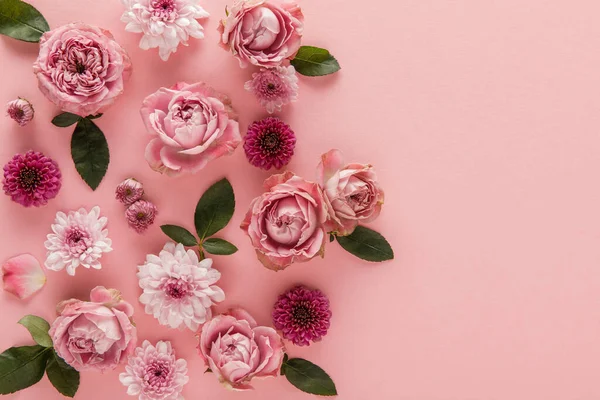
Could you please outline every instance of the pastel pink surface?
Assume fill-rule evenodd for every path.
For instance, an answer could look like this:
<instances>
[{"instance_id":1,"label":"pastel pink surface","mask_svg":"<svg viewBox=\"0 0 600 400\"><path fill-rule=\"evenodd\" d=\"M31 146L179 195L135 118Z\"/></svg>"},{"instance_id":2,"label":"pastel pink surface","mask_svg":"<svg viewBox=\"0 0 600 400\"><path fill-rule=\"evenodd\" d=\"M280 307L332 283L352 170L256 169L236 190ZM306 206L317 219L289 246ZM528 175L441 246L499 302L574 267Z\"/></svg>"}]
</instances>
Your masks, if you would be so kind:
<instances>
[{"instance_id":1,"label":"pastel pink surface","mask_svg":"<svg viewBox=\"0 0 600 400\"><path fill-rule=\"evenodd\" d=\"M279 293L299 282L319 288L331 298L332 326L325 340L306 349L288 345L290 355L315 361L333 376L343 400L532 400L594 400L600 397L597 375L600 368L600 156L599 70L600 62L600 4L596 1L529 0L475 1L403 0L393 2L303 1L306 24L304 43L330 48L344 69L336 76L300 80L300 99L281 115L299 136L291 171L312 179L321 154L337 146L349 161L374 163L387 199L380 218L370 226L384 233L396 250L396 261L379 265L361 262L331 243L324 260L318 259L275 273L260 266L248 239L238 227L251 200L262 192L262 182L269 174L249 166L240 147L233 156L221 158L196 175L172 179L153 172L143 158L148 138L138 112L142 99L160 86L203 80L230 97L240 114L242 132L254 120L267 116L243 87L253 70L239 70L237 60L217 46L217 23L224 13L225 1L204 2L212 17L205 21L206 37L178 50L165 64L155 51L138 50L139 35L124 32L119 1L32 0L54 27L78 20L108 28L130 53L134 70L125 93L98 123L108 137L112 160L107 176L95 193L79 179L68 154L71 129L56 128L48 122L59 111L39 93L31 68L39 46L0 37L3 70L0 76L1 103L22 95L34 103L35 120L22 129L8 118L0 118L2 164L15 153L34 148L57 160L64 176L62 192L43 209L25 209L0 195L0 217L4 234L0 254L3 260L26 251L44 260L44 241L56 212L99 205L108 219L114 251L104 256L102 271L78 269L76 277L49 270L45 289L25 303L4 292L0 297L2 320L0 349L31 342L25 329L15 323L28 312L52 319L56 302L72 297L86 298L94 286L116 287L134 304L140 341L171 340L178 356L188 359L191 378L183 393L188 399L310 399L280 378L254 382L255 392L228 393L205 369L195 349L196 340L189 332L168 330L142 311L135 272L147 253L157 253L166 241L158 225L172 222L190 228L196 200L211 183L226 175L236 191L237 207L232 223L221 234L241 249L235 256L214 258L227 298L219 310L242 304L262 324L269 324L271 308ZM115 185L131 175L144 182L147 196L159 209L156 225L141 237L127 227L123 206L114 199ZM109 374L83 373L79 400L128 399L118 377L124 366ZM7 398L22 400L61 399L45 377L39 385Z\"/></svg>"}]
</instances>

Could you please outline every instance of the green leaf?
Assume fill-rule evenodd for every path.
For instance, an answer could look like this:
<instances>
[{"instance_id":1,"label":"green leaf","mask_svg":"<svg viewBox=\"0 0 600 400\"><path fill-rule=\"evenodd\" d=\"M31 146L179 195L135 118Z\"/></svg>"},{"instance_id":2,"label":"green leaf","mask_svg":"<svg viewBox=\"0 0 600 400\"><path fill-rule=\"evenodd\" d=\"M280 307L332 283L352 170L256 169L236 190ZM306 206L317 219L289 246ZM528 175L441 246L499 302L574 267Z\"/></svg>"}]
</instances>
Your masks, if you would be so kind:
<instances>
[{"instance_id":1,"label":"green leaf","mask_svg":"<svg viewBox=\"0 0 600 400\"><path fill-rule=\"evenodd\" d=\"M337 60L330 54L328 50L321 48L309 46L301 46L294 59L290 61L298 73L307 76L321 76L334 73L341 69L341 68Z\"/></svg>"},{"instance_id":2,"label":"green leaf","mask_svg":"<svg viewBox=\"0 0 600 400\"><path fill-rule=\"evenodd\" d=\"M29 387L40 381L43 376L47 359L50 353L51 349L36 345L34 346L11 347L0 355L0 394L9 394Z\"/></svg>"},{"instance_id":3,"label":"green leaf","mask_svg":"<svg viewBox=\"0 0 600 400\"><path fill-rule=\"evenodd\" d=\"M379 262L394 259L394 254L392 248L385 238L377 232L362 226L357 226L353 233L347 236L337 236L338 243L347 251L360 258L368 261Z\"/></svg>"},{"instance_id":4,"label":"green leaf","mask_svg":"<svg viewBox=\"0 0 600 400\"><path fill-rule=\"evenodd\" d=\"M289 358L288 354L286 353L284 353L284 356L282 364L280 371L281 375L285 376L285 366Z\"/></svg>"},{"instance_id":5,"label":"green leaf","mask_svg":"<svg viewBox=\"0 0 600 400\"><path fill-rule=\"evenodd\" d=\"M39 11L31 5L20 0L0 0L0 34L2 34L16 39L28 42L39 42L43 33L50 30L48 23Z\"/></svg>"},{"instance_id":6,"label":"green leaf","mask_svg":"<svg viewBox=\"0 0 600 400\"><path fill-rule=\"evenodd\" d=\"M184 245L185 246L195 246L198 244L197 240L193 234L184 228L180 226L174 225L162 225L161 230L170 238L176 242Z\"/></svg>"},{"instance_id":7,"label":"green leaf","mask_svg":"<svg viewBox=\"0 0 600 400\"><path fill-rule=\"evenodd\" d=\"M46 373L53 386L63 395L69 397L74 397L79 387L80 381L80 376L79 372L66 363L62 358L58 356L56 352L53 349L49 357L46 369Z\"/></svg>"},{"instance_id":8,"label":"green leaf","mask_svg":"<svg viewBox=\"0 0 600 400\"><path fill-rule=\"evenodd\" d=\"M235 199L233 189L227 178L223 178L208 189L201 197L196 207L194 219L196 230L201 240L213 235L227 225L233 215L235 207Z\"/></svg>"},{"instance_id":9,"label":"green leaf","mask_svg":"<svg viewBox=\"0 0 600 400\"><path fill-rule=\"evenodd\" d=\"M71 154L76 168L79 174L86 183L94 190L98 187L103 178L106 173L110 159L108 144L102 131L90 120L86 118L82 118L77 124L71 140Z\"/></svg>"},{"instance_id":10,"label":"green leaf","mask_svg":"<svg viewBox=\"0 0 600 400\"><path fill-rule=\"evenodd\" d=\"M59 127L67 127L72 125L80 121L81 117L78 115L66 112L64 112L52 118L52 124Z\"/></svg>"},{"instance_id":11,"label":"green leaf","mask_svg":"<svg viewBox=\"0 0 600 400\"><path fill-rule=\"evenodd\" d=\"M210 238L205 240L202 244L202 246L206 252L215 255L229 255L233 254L238 251L237 247L229 242L223 239L217 238Z\"/></svg>"},{"instance_id":12,"label":"green leaf","mask_svg":"<svg viewBox=\"0 0 600 400\"><path fill-rule=\"evenodd\" d=\"M49 328L50 330L50 325L47 321L40 317L32 315L27 315L17 322L27 328L35 342L40 345L44 347L53 347L53 342L51 338L48 333Z\"/></svg>"},{"instance_id":13,"label":"green leaf","mask_svg":"<svg viewBox=\"0 0 600 400\"><path fill-rule=\"evenodd\" d=\"M331 233L330 233L329 237L329 241L330 243L334 241L335 239L335 235Z\"/></svg>"},{"instance_id":14,"label":"green leaf","mask_svg":"<svg viewBox=\"0 0 600 400\"><path fill-rule=\"evenodd\" d=\"M299 358L293 358L286 361L283 365L282 370L289 382L297 388L307 393L325 396L334 396L338 394L334 383L327 373L318 366L306 360Z\"/></svg>"},{"instance_id":15,"label":"green leaf","mask_svg":"<svg viewBox=\"0 0 600 400\"><path fill-rule=\"evenodd\" d=\"M97 119L103 116L103 113L98 113L100 114L93 115L89 115L85 118L87 118L91 120Z\"/></svg>"}]
</instances>

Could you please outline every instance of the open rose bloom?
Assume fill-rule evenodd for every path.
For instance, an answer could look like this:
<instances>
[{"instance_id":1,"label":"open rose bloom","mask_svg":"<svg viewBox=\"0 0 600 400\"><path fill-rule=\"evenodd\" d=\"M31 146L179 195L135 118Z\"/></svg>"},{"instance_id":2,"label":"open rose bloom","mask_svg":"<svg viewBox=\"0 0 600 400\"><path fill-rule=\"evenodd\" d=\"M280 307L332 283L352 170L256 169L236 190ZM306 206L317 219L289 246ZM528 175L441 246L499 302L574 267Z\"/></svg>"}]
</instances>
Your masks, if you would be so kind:
<instances>
[{"instance_id":1,"label":"open rose bloom","mask_svg":"<svg viewBox=\"0 0 600 400\"><path fill-rule=\"evenodd\" d=\"M154 136L146 148L146 160L154 170L173 176L185 173L194 173L205 167L212 160L232 153L241 142L239 125L229 99L203 83L188 84L181 82L170 88L161 88L143 101L141 115L148 132Z\"/></svg>"},{"instance_id":2,"label":"open rose bloom","mask_svg":"<svg viewBox=\"0 0 600 400\"><path fill-rule=\"evenodd\" d=\"M326 228L330 231L342 236L351 234L359 223L371 222L379 216L384 200L384 193L379 184L374 170L371 165L357 164L345 164L342 153L338 150L332 150L322 156L322 160L317 169L319 180L322 186L330 215Z\"/></svg>"},{"instance_id":3,"label":"open rose bloom","mask_svg":"<svg viewBox=\"0 0 600 400\"><path fill-rule=\"evenodd\" d=\"M241 227L249 236L260 260L266 268L280 271L295 262L303 262L323 253L326 240L326 233L323 225L327 218L327 211L321 190L317 184L304 180L290 172L272 176L266 180L264 185L267 192L253 200Z\"/></svg>"},{"instance_id":4,"label":"open rose bloom","mask_svg":"<svg viewBox=\"0 0 600 400\"><path fill-rule=\"evenodd\" d=\"M118 364L135 350L137 338L136 329L132 322L133 308L129 303L123 300L118 291L98 286L90 292L90 301L84 301L73 299L61 302L57 307L58 317L52 324L49 333L52 338L56 352L66 362L78 371L103 371L115 369Z\"/></svg>"},{"instance_id":5,"label":"open rose bloom","mask_svg":"<svg viewBox=\"0 0 600 400\"><path fill-rule=\"evenodd\" d=\"M284 348L281 338L273 328L258 325L246 310L234 309L225 314L217 316L203 326L200 337L199 352L205 361L206 365L226 387L236 390L245 390L252 389L250 382L254 377L259 378L279 375L284 355Z\"/></svg>"},{"instance_id":6,"label":"open rose bloom","mask_svg":"<svg viewBox=\"0 0 600 400\"><path fill-rule=\"evenodd\" d=\"M83 23L71 23L44 33L40 41L40 51L33 68L38 80L38 85L43 94L64 111L83 116L99 113L112 104L124 89L124 82L131 72L131 63L126 51L114 40L111 32Z\"/></svg>"}]
</instances>

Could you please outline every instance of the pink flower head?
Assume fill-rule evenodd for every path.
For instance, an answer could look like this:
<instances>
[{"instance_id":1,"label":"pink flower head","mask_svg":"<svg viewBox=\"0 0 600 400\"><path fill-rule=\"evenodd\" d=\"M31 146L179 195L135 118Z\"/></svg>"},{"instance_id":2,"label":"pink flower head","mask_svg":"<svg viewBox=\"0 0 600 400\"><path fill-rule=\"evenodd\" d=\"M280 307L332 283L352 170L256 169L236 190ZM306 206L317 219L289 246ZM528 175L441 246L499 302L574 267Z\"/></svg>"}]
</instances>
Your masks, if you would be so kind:
<instances>
[{"instance_id":1,"label":"pink flower head","mask_svg":"<svg viewBox=\"0 0 600 400\"><path fill-rule=\"evenodd\" d=\"M161 88L144 100L141 110L142 118L149 133L154 136L146 148L146 159L153 170L173 176L185 173L194 173L202 169L212 160L232 153L241 142L241 137L237 120L228 98L203 83L189 84L181 82L170 88Z\"/></svg>"},{"instance_id":2,"label":"pink flower head","mask_svg":"<svg viewBox=\"0 0 600 400\"><path fill-rule=\"evenodd\" d=\"M298 96L298 79L294 67L290 65L286 67L280 66L269 69L262 69L252 75L253 79L245 83L245 89L253 93L264 108L270 113L277 111L281 111L282 106L297 100Z\"/></svg>"},{"instance_id":3,"label":"pink flower head","mask_svg":"<svg viewBox=\"0 0 600 400\"><path fill-rule=\"evenodd\" d=\"M138 233L143 233L153 224L157 213L157 207L152 203L145 200L138 200L127 208L126 213L126 218L130 227L134 229Z\"/></svg>"},{"instance_id":4,"label":"pink flower head","mask_svg":"<svg viewBox=\"0 0 600 400\"><path fill-rule=\"evenodd\" d=\"M21 299L29 297L41 289L46 284L46 276L37 259L30 254L21 254L6 261L2 267L4 290L15 295Z\"/></svg>"},{"instance_id":5,"label":"pink flower head","mask_svg":"<svg viewBox=\"0 0 600 400\"><path fill-rule=\"evenodd\" d=\"M295 345L306 346L313 342L320 341L326 334L330 326L330 319L332 315L328 298L320 290L312 290L302 286L297 286L280 295L274 307L273 314L273 320L275 328L282 332L285 339L291 340Z\"/></svg>"},{"instance_id":6,"label":"pink flower head","mask_svg":"<svg viewBox=\"0 0 600 400\"><path fill-rule=\"evenodd\" d=\"M327 217L327 211L321 190L316 183L309 182L289 172L272 176L265 181L264 185L267 192L254 199L240 227L248 234L259 258L265 267L275 270L281 270L295 262L304 262L324 253L326 234L323 225Z\"/></svg>"},{"instance_id":7,"label":"pink flower head","mask_svg":"<svg viewBox=\"0 0 600 400\"><path fill-rule=\"evenodd\" d=\"M46 205L50 199L56 197L61 187L61 173L56 162L40 152L29 151L24 154L16 154L4 167L4 173L3 188L6 195L10 196L12 200L26 207L34 206L37 207Z\"/></svg>"},{"instance_id":8,"label":"pink flower head","mask_svg":"<svg viewBox=\"0 0 600 400\"><path fill-rule=\"evenodd\" d=\"M79 22L65 25L44 33L40 41L40 51L33 68L38 80L38 86L44 95L63 110L82 116L96 114L109 107L124 90L124 83L131 71L131 63L126 51L114 40L111 32Z\"/></svg>"},{"instance_id":9,"label":"pink flower head","mask_svg":"<svg viewBox=\"0 0 600 400\"><path fill-rule=\"evenodd\" d=\"M57 305L58 318L52 323L49 333L53 341L55 351L63 360L78 371L105 371L115 369L119 363L134 351L137 339L136 329L132 322L133 308L130 303L123 300L119 291L99 286L90 291L90 301L83 301L76 299L65 300Z\"/></svg>"},{"instance_id":10,"label":"pink flower head","mask_svg":"<svg viewBox=\"0 0 600 400\"><path fill-rule=\"evenodd\" d=\"M278 66L287 59L293 57L300 47L303 28L303 16L300 8L295 2L275 0L236 0L233 6L229 8L227 17L221 20L218 30L221 35L219 44L238 58L241 67L245 68L250 64L265 67L274 67Z\"/></svg>"},{"instance_id":11,"label":"pink flower head","mask_svg":"<svg viewBox=\"0 0 600 400\"><path fill-rule=\"evenodd\" d=\"M116 199L122 203L126 205L130 205L137 201L141 199L144 193L143 184L133 178L128 178L119 184L116 189Z\"/></svg>"},{"instance_id":12,"label":"pink flower head","mask_svg":"<svg viewBox=\"0 0 600 400\"><path fill-rule=\"evenodd\" d=\"M185 360L176 358L175 353L169 341L158 341L155 347L149 341L145 340L141 347L136 348L134 354L129 357L125 372L119 375L120 382L127 387L127 395L136 396L141 400L182 400L181 392L184 385L188 383L189 379L187 375L187 364Z\"/></svg>"},{"instance_id":13,"label":"pink flower head","mask_svg":"<svg viewBox=\"0 0 600 400\"><path fill-rule=\"evenodd\" d=\"M357 164L344 164L342 153L338 150L332 150L322 156L322 160L317 169L320 183L323 189L330 216L326 226L328 230L342 236L351 234L360 222L370 222L377 218L384 202L384 193L378 182L376 174L371 165Z\"/></svg>"},{"instance_id":14,"label":"pink flower head","mask_svg":"<svg viewBox=\"0 0 600 400\"><path fill-rule=\"evenodd\" d=\"M18 123L20 126L24 126L30 122L34 116L34 111L33 107L30 102L22 98L18 98L18 99L11 101L7 104L7 112L8 116Z\"/></svg>"},{"instance_id":15,"label":"pink flower head","mask_svg":"<svg viewBox=\"0 0 600 400\"><path fill-rule=\"evenodd\" d=\"M250 382L255 377L259 378L279 375L284 355L284 348L281 338L273 328L257 325L256 321L243 309L234 309L225 314L216 316L204 325L200 334L199 351L207 366L226 387L236 390L245 390L252 389Z\"/></svg>"},{"instance_id":16,"label":"pink flower head","mask_svg":"<svg viewBox=\"0 0 600 400\"><path fill-rule=\"evenodd\" d=\"M244 140L244 149L249 162L255 166L267 170L273 167L280 169L289 163L294 152L296 142L296 138L294 133L289 126L279 119L275 117L269 117L259 121L256 121L249 127Z\"/></svg>"}]
</instances>

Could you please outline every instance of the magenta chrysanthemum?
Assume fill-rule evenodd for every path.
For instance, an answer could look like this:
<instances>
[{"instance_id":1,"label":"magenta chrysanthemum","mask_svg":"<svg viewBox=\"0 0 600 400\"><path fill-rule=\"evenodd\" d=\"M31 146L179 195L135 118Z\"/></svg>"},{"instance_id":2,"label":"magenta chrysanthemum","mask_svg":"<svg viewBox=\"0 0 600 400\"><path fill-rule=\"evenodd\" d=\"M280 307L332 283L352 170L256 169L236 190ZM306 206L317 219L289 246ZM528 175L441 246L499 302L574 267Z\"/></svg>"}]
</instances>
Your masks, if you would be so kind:
<instances>
[{"instance_id":1,"label":"magenta chrysanthemum","mask_svg":"<svg viewBox=\"0 0 600 400\"><path fill-rule=\"evenodd\" d=\"M138 200L129 207L126 212L126 217L130 227L136 230L137 233L142 233L148 229L154 222L155 217L157 213L157 207L152 203L145 200Z\"/></svg>"},{"instance_id":2,"label":"magenta chrysanthemum","mask_svg":"<svg viewBox=\"0 0 600 400\"><path fill-rule=\"evenodd\" d=\"M141 199L144 193L143 185L139 182L132 178L128 178L119 184L116 189L116 199L122 203L126 205L130 205L137 201Z\"/></svg>"},{"instance_id":3,"label":"magenta chrysanthemum","mask_svg":"<svg viewBox=\"0 0 600 400\"><path fill-rule=\"evenodd\" d=\"M32 120L34 116L34 110L30 102L25 99L19 98L18 99L11 101L7 104L7 112L8 116L18 123L20 126L24 126Z\"/></svg>"},{"instance_id":4,"label":"magenta chrysanthemum","mask_svg":"<svg viewBox=\"0 0 600 400\"><path fill-rule=\"evenodd\" d=\"M285 67L280 66L269 69L262 69L252 75L252 80L246 82L244 88L255 95L259 102L270 113L281 110L282 106L297 100L298 94L298 79L294 67L290 66Z\"/></svg>"},{"instance_id":5,"label":"magenta chrysanthemum","mask_svg":"<svg viewBox=\"0 0 600 400\"><path fill-rule=\"evenodd\" d=\"M289 126L279 119L274 117L269 117L262 120L253 122L249 127L245 137L244 148L247 157L250 163L257 167L267 170L273 167L280 169L289 163L294 152L296 138L294 133Z\"/></svg>"},{"instance_id":6,"label":"magenta chrysanthemum","mask_svg":"<svg viewBox=\"0 0 600 400\"><path fill-rule=\"evenodd\" d=\"M16 154L4 167L4 173L3 188L5 193L14 201L26 207L33 206L39 207L47 204L48 200L55 198L61 187L61 174L56 162L45 156L41 152L29 151L24 154Z\"/></svg>"},{"instance_id":7,"label":"magenta chrysanthemum","mask_svg":"<svg viewBox=\"0 0 600 400\"><path fill-rule=\"evenodd\" d=\"M272 313L275 328L282 332L282 336L297 345L306 346L313 342L319 341L325 336L330 325L331 312L328 298L320 290L312 290L302 286L296 286L279 296Z\"/></svg>"}]
</instances>

